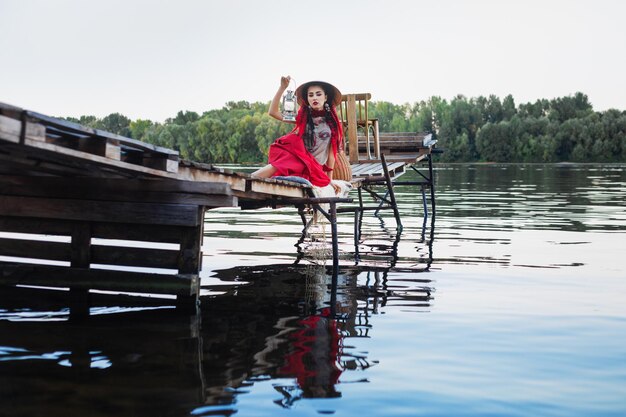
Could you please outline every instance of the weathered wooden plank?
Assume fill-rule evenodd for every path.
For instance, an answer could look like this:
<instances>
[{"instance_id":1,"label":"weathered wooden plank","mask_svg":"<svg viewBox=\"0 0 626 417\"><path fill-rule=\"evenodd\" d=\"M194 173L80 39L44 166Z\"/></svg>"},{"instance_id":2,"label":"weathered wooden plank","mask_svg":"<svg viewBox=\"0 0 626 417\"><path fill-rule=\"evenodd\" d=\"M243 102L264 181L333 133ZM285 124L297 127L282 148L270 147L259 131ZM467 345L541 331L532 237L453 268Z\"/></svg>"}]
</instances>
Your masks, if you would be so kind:
<instances>
[{"instance_id":1,"label":"weathered wooden plank","mask_svg":"<svg viewBox=\"0 0 626 417\"><path fill-rule=\"evenodd\" d=\"M43 175L70 176L83 176L88 175L101 176L105 174L111 177L138 177L137 171L130 172L126 170L113 171L111 167L93 164L88 161L73 159L63 155L56 155L48 151L38 151L32 152L31 148L21 147L12 144L7 146L0 141L0 173L12 175L26 175L39 176Z\"/></svg>"},{"instance_id":2,"label":"weathered wooden plank","mask_svg":"<svg viewBox=\"0 0 626 417\"><path fill-rule=\"evenodd\" d=\"M97 178L74 178L52 177L40 177L10 176L9 175L0 177L0 188L4 184L10 184L21 187L55 188L70 187L78 189L82 193L91 188L95 187L107 190L113 189L117 191L130 191L135 192L144 191L148 191L168 193L194 193L206 195L207 194L223 194L227 195L231 194L230 188L227 184L216 182L197 182L166 179L137 179L133 180L123 179ZM56 193L61 190L55 190Z\"/></svg>"},{"instance_id":3,"label":"weathered wooden plank","mask_svg":"<svg viewBox=\"0 0 626 417\"><path fill-rule=\"evenodd\" d=\"M380 176L384 175L384 170L381 162L375 163L368 163L358 164L352 165L353 177ZM405 172L406 162L393 162L387 164L387 168L391 176L396 176L400 175Z\"/></svg>"},{"instance_id":4,"label":"weathered wooden plank","mask_svg":"<svg viewBox=\"0 0 626 417\"><path fill-rule=\"evenodd\" d=\"M173 173L177 173L179 165L177 160L173 160L167 155L154 153L144 152L142 156L142 165L153 168Z\"/></svg>"},{"instance_id":5,"label":"weathered wooden plank","mask_svg":"<svg viewBox=\"0 0 626 417\"><path fill-rule=\"evenodd\" d=\"M357 170L359 170L363 169L363 164L355 163L356 164L351 164L351 169L353 176L355 175L355 171L358 172Z\"/></svg>"},{"instance_id":6,"label":"weathered wooden plank","mask_svg":"<svg viewBox=\"0 0 626 417\"><path fill-rule=\"evenodd\" d=\"M204 220L199 215L197 206L193 205L153 204L114 202L87 201L13 196L0 196L0 216L33 217L49 218L68 220L92 221L162 225L196 226Z\"/></svg>"},{"instance_id":7,"label":"weathered wooden plank","mask_svg":"<svg viewBox=\"0 0 626 417\"><path fill-rule=\"evenodd\" d=\"M170 180L140 180L96 178L80 178L17 176L8 176L0 176L0 194L13 195L112 201L168 203L183 204L194 204L212 207L236 207L237 201L227 184L215 183L206 183Z\"/></svg>"},{"instance_id":8,"label":"weathered wooden plank","mask_svg":"<svg viewBox=\"0 0 626 417\"><path fill-rule=\"evenodd\" d=\"M77 159L101 167L107 167L111 169L128 172L141 173L146 175L176 179L178 178L175 173L146 167L142 165L111 159L106 157L85 152L49 143L41 142L27 138L23 144L28 148L30 153L39 152L38 158L45 160L48 156L58 160L61 156L70 159ZM50 155L45 152L51 153L55 155Z\"/></svg>"},{"instance_id":9,"label":"weathered wooden plank","mask_svg":"<svg viewBox=\"0 0 626 417\"><path fill-rule=\"evenodd\" d=\"M412 164L420 161L424 159L433 152L431 148L421 148L416 152L393 152L385 154L387 161L391 161L404 162L408 164Z\"/></svg>"},{"instance_id":10,"label":"weathered wooden plank","mask_svg":"<svg viewBox=\"0 0 626 417\"><path fill-rule=\"evenodd\" d=\"M359 176L378 175L382 175L382 173L383 169L382 164L373 164L366 169L361 171L357 174L355 174Z\"/></svg>"},{"instance_id":11,"label":"weathered wooden plank","mask_svg":"<svg viewBox=\"0 0 626 417\"><path fill-rule=\"evenodd\" d=\"M162 225L157 227L147 224L137 224L101 223L92 223L92 237L106 239L115 239L139 241L151 242L174 243L180 243L182 236L189 229L193 229L193 227L189 227Z\"/></svg>"},{"instance_id":12,"label":"weathered wooden plank","mask_svg":"<svg viewBox=\"0 0 626 417\"><path fill-rule=\"evenodd\" d=\"M362 171L363 172L370 170L378 164L370 163L362 163L360 164L355 164L351 165L352 171L353 176L359 175Z\"/></svg>"},{"instance_id":13,"label":"weathered wooden plank","mask_svg":"<svg viewBox=\"0 0 626 417\"><path fill-rule=\"evenodd\" d=\"M120 142L137 149L153 152L168 154L178 158L179 152L172 149L161 147L130 138L125 137L109 132L91 128L64 120L48 116L35 112L18 108L4 103L0 103L0 109L2 113L19 120L21 113L25 113L28 118L34 119L40 124L53 127L59 130L66 131L70 133L75 133L84 134L88 136L97 136L120 141Z\"/></svg>"},{"instance_id":14,"label":"weathered wooden plank","mask_svg":"<svg viewBox=\"0 0 626 417\"><path fill-rule=\"evenodd\" d=\"M27 285L68 288L83 289L94 289L111 291L148 293L159 294L170 294L186 296L192 296L198 292L198 274L176 274L172 275L97 269L60 267L45 265L40 265L0 262L0 285Z\"/></svg>"},{"instance_id":15,"label":"weathered wooden plank","mask_svg":"<svg viewBox=\"0 0 626 417\"><path fill-rule=\"evenodd\" d=\"M60 242L10 238L0 238L0 255L27 258L58 261L73 261L72 266L79 266L86 267L90 264L121 265L126 266L178 269L178 251L161 249L96 245L91 245L91 240L81 239L77 234L77 240L72 240L72 244ZM197 238L201 238L200 233Z\"/></svg>"},{"instance_id":16,"label":"weathered wooden plank","mask_svg":"<svg viewBox=\"0 0 626 417\"><path fill-rule=\"evenodd\" d=\"M0 238L0 255L5 256L62 261L70 261L70 245L67 243L59 242L43 241L22 239L4 238Z\"/></svg>"},{"instance_id":17,"label":"weathered wooden plank","mask_svg":"<svg viewBox=\"0 0 626 417\"><path fill-rule=\"evenodd\" d=\"M390 136L388 137L399 136L410 136L423 137L427 135L429 133L423 132L382 132L381 135Z\"/></svg>"},{"instance_id":18,"label":"weathered wooden plank","mask_svg":"<svg viewBox=\"0 0 626 417\"><path fill-rule=\"evenodd\" d=\"M65 236L70 236L73 229L74 222L51 219L11 217L6 217L0 216L0 231L6 232L35 234Z\"/></svg>"},{"instance_id":19,"label":"weathered wooden plank","mask_svg":"<svg viewBox=\"0 0 626 417\"><path fill-rule=\"evenodd\" d=\"M48 150L65 155L87 159L95 162L104 163L108 161L115 166L128 168L128 166L118 164L138 165L134 168L141 167L145 168L144 172L157 171L176 173L177 169L178 152L169 149L156 147L116 135L112 137L105 135L99 138L100 142L105 141L104 145L100 145L101 149L96 149L94 155L94 150L84 145L82 151L79 143L89 143L89 140L78 141L76 136L68 137L57 136L55 131L55 139L50 141L56 143L46 143L45 126L28 122L24 144L35 148ZM142 166L143 158L135 164L129 164L119 160L117 147L119 143L132 144L136 149L158 155L166 162L159 162L160 169L156 169ZM21 121L5 116L0 116L0 139L15 143L21 143ZM85 134L96 136L92 129L88 129ZM91 136L91 143L98 140ZM98 145L88 145L97 147Z\"/></svg>"},{"instance_id":20,"label":"weathered wooden plank","mask_svg":"<svg viewBox=\"0 0 626 417\"><path fill-rule=\"evenodd\" d=\"M420 148L424 147L423 143L428 134L424 133L406 132L384 132L379 134L379 139L380 147L384 152L386 154L390 152L401 150L412 150L416 151ZM366 145L366 136L358 136L359 149L365 149Z\"/></svg>"},{"instance_id":21,"label":"weathered wooden plank","mask_svg":"<svg viewBox=\"0 0 626 417\"><path fill-rule=\"evenodd\" d=\"M157 227L147 224L131 224L100 222L92 223L91 232L93 238L127 240L143 242L180 243L182 235L194 227L188 227L161 225ZM6 232L61 236L71 236L75 226L76 222L68 220L34 218L22 217L0 217L0 231Z\"/></svg>"},{"instance_id":22,"label":"weathered wooden plank","mask_svg":"<svg viewBox=\"0 0 626 417\"><path fill-rule=\"evenodd\" d=\"M0 103L0 114L8 116L15 118L19 118L20 115L23 111L23 109L16 106L1 102Z\"/></svg>"},{"instance_id":23,"label":"weathered wooden plank","mask_svg":"<svg viewBox=\"0 0 626 417\"><path fill-rule=\"evenodd\" d=\"M202 171L183 166L179 168L179 175L188 180L216 182L224 182L230 185L234 195L241 199L266 199L269 197L299 197L306 194L306 188L298 184L289 184L283 181L279 181L272 179L264 179L252 178L248 175L239 173L228 174L211 171Z\"/></svg>"},{"instance_id":24,"label":"weathered wooden plank","mask_svg":"<svg viewBox=\"0 0 626 417\"><path fill-rule=\"evenodd\" d=\"M106 164L121 168L131 168L141 172L163 176L163 172L167 172L173 174L177 173L177 162L172 160L172 165L160 168L155 168L142 165L143 159L137 159L135 163L133 163L121 160L112 159L106 156L102 156L88 153L51 144L43 143L39 143L26 141L25 144L36 148L49 150L61 154L77 158L87 159L88 160L95 163ZM167 167L169 171L165 169Z\"/></svg>"},{"instance_id":25,"label":"weathered wooden plank","mask_svg":"<svg viewBox=\"0 0 626 417\"><path fill-rule=\"evenodd\" d=\"M180 249L177 264L179 273L184 274L195 274L199 273L202 256L201 251L201 246L203 234L202 224L197 227L188 229L181 237Z\"/></svg>"},{"instance_id":26,"label":"weathered wooden plank","mask_svg":"<svg viewBox=\"0 0 626 417\"><path fill-rule=\"evenodd\" d=\"M79 139L78 149L81 151L105 157L110 159L117 160L121 160L121 149L119 141L115 140L97 137L84 137Z\"/></svg>"},{"instance_id":27,"label":"weathered wooden plank","mask_svg":"<svg viewBox=\"0 0 626 417\"><path fill-rule=\"evenodd\" d=\"M249 191L255 193L259 193L271 195L278 195L284 197L302 197L306 196L306 188L297 187L290 185L286 185L282 183L272 183L260 180L250 180L250 186Z\"/></svg>"},{"instance_id":28,"label":"weathered wooden plank","mask_svg":"<svg viewBox=\"0 0 626 417\"><path fill-rule=\"evenodd\" d=\"M6 116L0 115L0 139L16 143L20 143L20 138L22 131L22 122L20 121ZM27 122L26 125L25 138L34 141L45 142L45 128L37 123Z\"/></svg>"},{"instance_id":29,"label":"weathered wooden plank","mask_svg":"<svg viewBox=\"0 0 626 417\"><path fill-rule=\"evenodd\" d=\"M226 174L213 171L207 171L197 168L186 166L179 166L178 175L180 179L191 181L206 182L215 182L228 184L233 191L245 191L247 178L241 174L235 175Z\"/></svg>"},{"instance_id":30,"label":"weathered wooden plank","mask_svg":"<svg viewBox=\"0 0 626 417\"><path fill-rule=\"evenodd\" d=\"M404 141L401 142L397 141L392 142L382 142L379 147L384 154L395 151L412 151L416 152L422 147L420 143ZM365 143L359 144L359 148L361 151L366 149L366 145Z\"/></svg>"},{"instance_id":31,"label":"weathered wooden plank","mask_svg":"<svg viewBox=\"0 0 626 417\"><path fill-rule=\"evenodd\" d=\"M91 245L91 264L115 265L135 267L163 268L168 269L178 269L178 251L172 250L150 248L128 247L97 245Z\"/></svg>"},{"instance_id":32,"label":"weathered wooden plank","mask_svg":"<svg viewBox=\"0 0 626 417\"><path fill-rule=\"evenodd\" d=\"M396 171L401 169L403 171L406 164L403 162L392 162L394 163L389 163L388 166L387 166L390 171L392 170Z\"/></svg>"}]
</instances>

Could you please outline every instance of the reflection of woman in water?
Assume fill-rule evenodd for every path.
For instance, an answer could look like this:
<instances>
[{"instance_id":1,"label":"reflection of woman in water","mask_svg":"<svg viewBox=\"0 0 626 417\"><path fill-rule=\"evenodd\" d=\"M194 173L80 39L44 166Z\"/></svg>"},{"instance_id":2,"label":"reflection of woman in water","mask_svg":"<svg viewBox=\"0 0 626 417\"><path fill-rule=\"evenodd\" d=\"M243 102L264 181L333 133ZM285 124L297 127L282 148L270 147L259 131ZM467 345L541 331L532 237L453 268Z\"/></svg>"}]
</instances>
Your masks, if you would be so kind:
<instances>
[{"instance_id":1,"label":"reflection of woman in water","mask_svg":"<svg viewBox=\"0 0 626 417\"><path fill-rule=\"evenodd\" d=\"M342 338L337 326L336 320L330 316L330 308L324 308L318 314L305 317L297 322L302 328L288 335L292 346L290 351L285 358L285 365L278 370L279 375L295 376L304 398L330 398L342 396L335 388L342 371L338 365L342 347Z\"/></svg>"}]
</instances>

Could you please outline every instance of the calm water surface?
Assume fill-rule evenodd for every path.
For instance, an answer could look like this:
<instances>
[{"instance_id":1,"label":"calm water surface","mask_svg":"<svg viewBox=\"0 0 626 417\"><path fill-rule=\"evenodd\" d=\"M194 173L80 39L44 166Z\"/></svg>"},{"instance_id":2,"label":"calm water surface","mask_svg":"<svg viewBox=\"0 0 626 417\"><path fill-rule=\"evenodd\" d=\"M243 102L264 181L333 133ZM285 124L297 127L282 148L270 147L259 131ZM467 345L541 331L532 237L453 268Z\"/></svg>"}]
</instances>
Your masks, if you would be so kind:
<instances>
[{"instance_id":1,"label":"calm water surface","mask_svg":"<svg viewBox=\"0 0 626 417\"><path fill-rule=\"evenodd\" d=\"M408 187L397 187L404 225L400 239L392 213L364 217L361 242L354 247L352 215L340 216L341 269L334 281L327 261L327 239L321 226L302 240L300 219L293 209L242 211L228 209L208 212L205 232L202 304L200 317L180 315L156 301L139 308L121 297L97 299L87 322L70 322L65 297L47 296L45 302L28 290L4 292L0 302L0 415L23 416L231 416L301 416L327 414L346 416L626 416L626 271L624 249L626 225L626 165L566 165L445 165L437 168L437 217L423 227L421 197Z\"/></svg>"}]
</instances>

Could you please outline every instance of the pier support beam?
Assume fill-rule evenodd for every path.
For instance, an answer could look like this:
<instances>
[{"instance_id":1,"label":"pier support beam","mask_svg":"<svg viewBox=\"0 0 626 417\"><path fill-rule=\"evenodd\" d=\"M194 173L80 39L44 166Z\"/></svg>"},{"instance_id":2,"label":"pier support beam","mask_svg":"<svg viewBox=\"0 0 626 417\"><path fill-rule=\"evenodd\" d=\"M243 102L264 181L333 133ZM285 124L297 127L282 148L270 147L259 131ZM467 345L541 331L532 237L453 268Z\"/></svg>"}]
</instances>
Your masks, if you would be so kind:
<instances>
[{"instance_id":1,"label":"pier support beam","mask_svg":"<svg viewBox=\"0 0 626 417\"><path fill-rule=\"evenodd\" d=\"M211 197L205 191L221 191L216 197L216 205L236 206L236 197L231 196L229 187L223 184L212 188L202 185L163 181L161 190L157 182L140 180L115 181L108 179L75 180L71 178L56 178L12 177L0 175L0 232L21 233L20 237L14 236L0 237L0 255L24 259L10 262L0 262L0 285L32 285L50 287L69 288L72 317L78 319L89 314L89 289L97 290L176 295L176 305L188 310L197 308L200 284L201 252L205 209L210 206ZM77 184L91 187L86 192L89 198L80 198L80 193L73 187ZM56 236L52 240L44 235ZM198 189L198 194L189 191Z\"/></svg>"}]
</instances>

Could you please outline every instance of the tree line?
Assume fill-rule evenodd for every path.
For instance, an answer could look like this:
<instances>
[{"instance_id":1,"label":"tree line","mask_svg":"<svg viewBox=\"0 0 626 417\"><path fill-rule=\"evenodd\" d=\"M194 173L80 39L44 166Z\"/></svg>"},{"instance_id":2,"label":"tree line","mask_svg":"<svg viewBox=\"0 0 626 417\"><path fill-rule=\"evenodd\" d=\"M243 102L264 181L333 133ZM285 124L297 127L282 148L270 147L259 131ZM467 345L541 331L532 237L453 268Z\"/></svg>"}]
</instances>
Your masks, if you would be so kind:
<instances>
[{"instance_id":1,"label":"tree line","mask_svg":"<svg viewBox=\"0 0 626 417\"><path fill-rule=\"evenodd\" d=\"M626 111L612 109L601 112L594 111L586 95L579 92L573 95L550 100L540 99L532 103L516 105L512 96L508 95L502 99L494 95L468 98L460 94L449 101L435 96L423 101L400 105L382 101L368 103L370 117L379 119L380 132L430 132L438 139L438 147L445 149L439 160L451 162L489 161L494 162L626 162ZM206 111L202 115L191 111L180 111L176 116L161 123L140 119L134 121L119 113L113 113L101 119L91 116L65 119L84 125L108 131L149 143L178 150L182 158L200 162L219 163L260 163L266 161L268 148L275 139L289 132L293 126L276 121L266 114L270 103L240 101L229 102L221 109Z\"/></svg>"}]
</instances>

